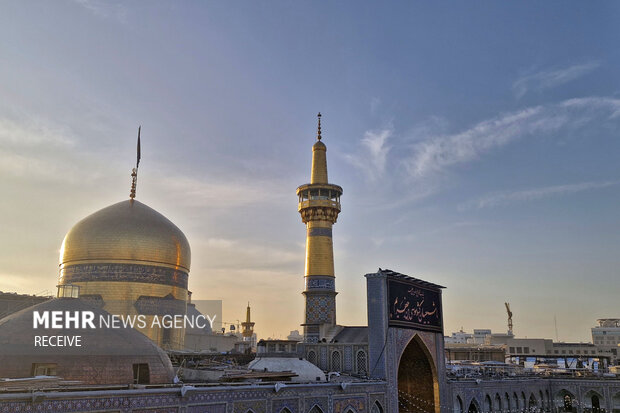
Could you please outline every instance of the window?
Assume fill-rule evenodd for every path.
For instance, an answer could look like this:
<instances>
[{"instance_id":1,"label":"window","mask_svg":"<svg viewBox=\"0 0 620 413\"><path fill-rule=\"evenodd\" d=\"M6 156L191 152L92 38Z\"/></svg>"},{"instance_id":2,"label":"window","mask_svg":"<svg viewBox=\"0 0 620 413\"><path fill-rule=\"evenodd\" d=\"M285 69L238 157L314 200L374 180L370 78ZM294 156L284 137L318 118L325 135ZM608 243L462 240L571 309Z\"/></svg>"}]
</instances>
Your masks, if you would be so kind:
<instances>
[{"instance_id":1,"label":"window","mask_svg":"<svg viewBox=\"0 0 620 413\"><path fill-rule=\"evenodd\" d=\"M307 354L307 359L310 363L315 364L316 364L316 354L314 351L310 350Z\"/></svg>"},{"instance_id":2,"label":"window","mask_svg":"<svg viewBox=\"0 0 620 413\"><path fill-rule=\"evenodd\" d=\"M286 345L281 343L279 344L278 345L278 351L281 352L286 352Z\"/></svg>"},{"instance_id":3,"label":"window","mask_svg":"<svg viewBox=\"0 0 620 413\"><path fill-rule=\"evenodd\" d=\"M524 351L522 351L522 347L518 347L516 348L517 352L518 353L520 354Z\"/></svg>"},{"instance_id":4,"label":"window","mask_svg":"<svg viewBox=\"0 0 620 413\"><path fill-rule=\"evenodd\" d=\"M64 297L73 298L77 298L79 297L79 293L80 287L69 284L67 285L58 285L57 297L61 298Z\"/></svg>"},{"instance_id":5,"label":"window","mask_svg":"<svg viewBox=\"0 0 620 413\"><path fill-rule=\"evenodd\" d=\"M162 344L163 348L169 348L172 344L172 330L169 328L163 328L162 331Z\"/></svg>"},{"instance_id":6,"label":"window","mask_svg":"<svg viewBox=\"0 0 620 413\"><path fill-rule=\"evenodd\" d=\"M339 351L333 351L331 357L331 370L334 371L341 371L341 356Z\"/></svg>"},{"instance_id":7,"label":"window","mask_svg":"<svg viewBox=\"0 0 620 413\"><path fill-rule=\"evenodd\" d=\"M57 373L57 363L32 363L32 376L55 376Z\"/></svg>"},{"instance_id":8,"label":"window","mask_svg":"<svg viewBox=\"0 0 620 413\"><path fill-rule=\"evenodd\" d=\"M515 353L515 347L510 347L509 350L510 353Z\"/></svg>"},{"instance_id":9,"label":"window","mask_svg":"<svg viewBox=\"0 0 620 413\"><path fill-rule=\"evenodd\" d=\"M365 351L361 350L360 349L357 353L356 357L357 367L357 373L363 376L367 376L367 366L366 355Z\"/></svg>"},{"instance_id":10,"label":"window","mask_svg":"<svg viewBox=\"0 0 620 413\"><path fill-rule=\"evenodd\" d=\"M529 354L529 347L524 347L524 352L525 354Z\"/></svg>"},{"instance_id":11,"label":"window","mask_svg":"<svg viewBox=\"0 0 620 413\"><path fill-rule=\"evenodd\" d=\"M488 395L486 395L484 402L484 412L492 412L493 410L493 408L490 396Z\"/></svg>"},{"instance_id":12,"label":"window","mask_svg":"<svg viewBox=\"0 0 620 413\"><path fill-rule=\"evenodd\" d=\"M559 351L558 350L554 350L554 354L559 354Z\"/></svg>"},{"instance_id":13,"label":"window","mask_svg":"<svg viewBox=\"0 0 620 413\"><path fill-rule=\"evenodd\" d=\"M317 405L315 405L310 409L309 413L323 413L322 409Z\"/></svg>"},{"instance_id":14,"label":"window","mask_svg":"<svg viewBox=\"0 0 620 413\"><path fill-rule=\"evenodd\" d=\"M149 384L150 380L149 367L147 363L141 363L137 364L133 364L133 372L134 384Z\"/></svg>"},{"instance_id":15,"label":"window","mask_svg":"<svg viewBox=\"0 0 620 413\"><path fill-rule=\"evenodd\" d=\"M596 395L592 395L591 399L592 411L594 413L599 413L601 410L600 405L600 401L598 396Z\"/></svg>"},{"instance_id":16,"label":"window","mask_svg":"<svg viewBox=\"0 0 620 413\"><path fill-rule=\"evenodd\" d=\"M379 402L377 401L375 401L375 402L371 407L370 413L383 413L383 410ZM458 399L458 396L457 397Z\"/></svg>"}]
</instances>

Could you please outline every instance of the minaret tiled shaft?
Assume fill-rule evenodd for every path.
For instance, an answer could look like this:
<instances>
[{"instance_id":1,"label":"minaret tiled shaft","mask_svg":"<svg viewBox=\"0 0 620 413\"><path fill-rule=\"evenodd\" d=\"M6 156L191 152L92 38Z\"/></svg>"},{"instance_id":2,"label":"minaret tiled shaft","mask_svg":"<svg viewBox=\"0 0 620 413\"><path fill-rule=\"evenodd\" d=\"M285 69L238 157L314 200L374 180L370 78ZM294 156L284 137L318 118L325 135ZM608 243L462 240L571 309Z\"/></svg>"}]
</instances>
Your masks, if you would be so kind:
<instances>
[{"instance_id":1,"label":"minaret tiled shaft","mask_svg":"<svg viewBox=\"0 0 620 413\"><path fill-rule=\"evenodd\" d=\"M320 116L317 137L317 141L313 146L313 152L311 178L310 184L300 186L297 190L299 201L298 209L307 228L305 274L305 289L303 293L306 301L304 329L304 339L308 342L317 342L320 338L321 327L328 327L336 324L335 287L335 280L332 237L332 226L336 222L340 209L340 197L342 193L342 187L328 183L327 175L326 146L321 140Z\"/></svg>"}]
</instances>

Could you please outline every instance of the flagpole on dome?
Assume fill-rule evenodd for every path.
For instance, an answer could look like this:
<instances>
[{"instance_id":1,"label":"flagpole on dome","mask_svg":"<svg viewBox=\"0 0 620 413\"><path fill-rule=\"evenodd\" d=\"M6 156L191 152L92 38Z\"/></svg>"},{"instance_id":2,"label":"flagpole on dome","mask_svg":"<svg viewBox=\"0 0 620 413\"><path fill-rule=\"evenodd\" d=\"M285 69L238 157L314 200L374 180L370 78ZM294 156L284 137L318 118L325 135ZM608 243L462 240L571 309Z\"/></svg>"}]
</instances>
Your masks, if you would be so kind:
<instances>
[{"instance_id":1,"label":"flagpole on dome","mask_svg":"<svg viewBox=\"0 0 620 413\"><path fill-rule=\"evenodd\" d=\"M132 182L130 194L130 200L133 201L136 195L137 177L137 175L141 154L140 140L141 124L138 129L137 150L137 158L136 167L132 169L132 175L131 173L132 181Z\"/></svg>"}]
</instances>

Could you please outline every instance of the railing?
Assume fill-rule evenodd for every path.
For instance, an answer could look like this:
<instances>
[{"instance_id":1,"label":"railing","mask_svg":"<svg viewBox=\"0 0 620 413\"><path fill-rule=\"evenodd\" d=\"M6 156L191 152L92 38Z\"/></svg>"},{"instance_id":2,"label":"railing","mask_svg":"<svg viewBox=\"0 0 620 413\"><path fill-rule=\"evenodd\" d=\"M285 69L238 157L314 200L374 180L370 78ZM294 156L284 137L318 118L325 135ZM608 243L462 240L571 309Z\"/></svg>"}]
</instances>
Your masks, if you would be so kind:
<instances>
[{"instance_id":1,"label":"railing","mask_svg":"<svg viewBox=\"0 0 620 413\"><path fill-rule=\"evenodd\" d=\"M306 200L299 202L298 206L298 210L299 210L313 206L324 207L334 208L340 210L341 206L339 202L329 199L312 199L310 200Z\"/></svg>"}]
</instances>

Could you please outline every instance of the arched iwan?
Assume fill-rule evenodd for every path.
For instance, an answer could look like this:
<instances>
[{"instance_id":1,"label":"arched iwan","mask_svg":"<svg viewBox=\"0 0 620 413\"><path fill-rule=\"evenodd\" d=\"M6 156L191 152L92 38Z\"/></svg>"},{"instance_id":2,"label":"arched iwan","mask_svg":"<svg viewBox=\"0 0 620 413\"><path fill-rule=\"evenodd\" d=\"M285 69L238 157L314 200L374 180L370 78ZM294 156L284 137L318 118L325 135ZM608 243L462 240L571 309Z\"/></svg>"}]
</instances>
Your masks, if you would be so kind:
<instances>
[{"instance_id":1,"label":"arched iwan","mask_svg":"<svg viewBox=\"0 0 620 413\"><path fill-rule=\"evenodd\" d=\"M400 358L398 368L398 396L399 412L412 412L423 411L440 413L439 387L437 371L431 354L422 339L416 334L408 343Z\"/></svg>"}]
</instances>

